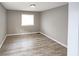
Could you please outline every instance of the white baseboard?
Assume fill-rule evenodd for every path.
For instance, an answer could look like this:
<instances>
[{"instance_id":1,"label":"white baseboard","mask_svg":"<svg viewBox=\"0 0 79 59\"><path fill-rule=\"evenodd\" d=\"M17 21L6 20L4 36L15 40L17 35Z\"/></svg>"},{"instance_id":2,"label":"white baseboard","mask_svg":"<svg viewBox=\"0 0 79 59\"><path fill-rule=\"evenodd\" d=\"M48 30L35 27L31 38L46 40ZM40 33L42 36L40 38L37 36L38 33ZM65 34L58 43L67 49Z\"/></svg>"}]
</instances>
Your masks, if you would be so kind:
<instances>
[{"instance_id":1,"label":"white baseboard","mask_svg":"<svg viewBox=\"0 0 79 59\"><path fill-rule=\"evenodd\" d=\"M6 34L1 43L0 44L0 48L1 48L7 36L19 35L27 34L31 34L40 33L38 32L33 32L29 33L25 33L13 34Z\"/></svg>"},{"instance_id":2,"label":"white baseboard","mask_svg":"<svg viewBox=\"0 0 79 59\"><path fill-rule=\"evenodd\" d=\"M67 45L64 44L51 37L41 32L40 33L44 35L50 39L51 39L63 46L67 48Z\"/></svg>"},{"instance_id":3,"label":"white baseboard","mask_svg":"<svg viewBox=\"0 0 79 59\"><path fill-rule=\"evenodd\" d=\"M1 48L7 36L6 34L5 36L0 44L0 48Z\"/></svg>"},{"instance_id":4,"label":"white baseboard","mask_svg":"<svg viewBox=\"0 0 79 59\"><path fill-rule=\"evenodd\" d=\"M31 34L40 33L38 32L32 32L28 33L23 33L11 34L7 34L7 36L19 35L27 34Z\"/></svg>"},{"instance_id":5,"label":"white baseboard","mask_svg":"<svg viewBox=\"0 0 79 59\"><path fill-rule=\"evenodd\" d=\"M67 45L63 44L60 42L49 36L41 32L33 32L29 33L25 33L13 34L9 34L5 35L5 36L1 44L0 43L0 48L1 48L7 36L19 35L27 34L31 34L40 33L51 39L55 41L61 45L67 48Z\"/></svg>"}]
</instances>

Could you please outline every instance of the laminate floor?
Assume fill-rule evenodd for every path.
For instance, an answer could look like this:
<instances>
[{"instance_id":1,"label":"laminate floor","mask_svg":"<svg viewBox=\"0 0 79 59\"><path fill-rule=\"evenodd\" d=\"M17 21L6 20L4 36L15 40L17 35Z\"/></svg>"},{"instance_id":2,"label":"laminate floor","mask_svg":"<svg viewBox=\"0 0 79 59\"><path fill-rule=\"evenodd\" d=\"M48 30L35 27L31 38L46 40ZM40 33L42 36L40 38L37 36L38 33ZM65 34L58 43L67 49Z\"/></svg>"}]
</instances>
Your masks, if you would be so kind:
<instances>
[{"instance_id":1,"label":"laminate floor","mask_svg":"<svg viewBox=\"0 0 79 59\"><path fill-rule=\"evenodd\" d=\"M41 34L30 34L26 35L22 35L8 36L5 41L2 47L1 49L0 47L0 56L66 56L67 54L67 49L54 41L48 38Z\"/></svg>"}]
</instances>

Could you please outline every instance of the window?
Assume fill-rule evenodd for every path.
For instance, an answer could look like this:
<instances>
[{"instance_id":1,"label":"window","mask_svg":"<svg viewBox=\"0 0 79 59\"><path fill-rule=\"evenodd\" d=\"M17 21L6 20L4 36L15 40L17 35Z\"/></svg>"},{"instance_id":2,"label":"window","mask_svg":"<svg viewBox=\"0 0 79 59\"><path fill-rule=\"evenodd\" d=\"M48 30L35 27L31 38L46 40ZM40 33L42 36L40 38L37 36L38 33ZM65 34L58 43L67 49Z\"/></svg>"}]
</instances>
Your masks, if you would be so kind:
<instances>
[{"instance_id":1,"label":"window","mask_svg":"<svg viewBox=\"0 0 79 59\"><path fill-rule=\"evenodd\" d=\"M22 20L21 25L24 26L29 26L34 25L34 15L22 14Z\"/></svg>"}]
</instances>

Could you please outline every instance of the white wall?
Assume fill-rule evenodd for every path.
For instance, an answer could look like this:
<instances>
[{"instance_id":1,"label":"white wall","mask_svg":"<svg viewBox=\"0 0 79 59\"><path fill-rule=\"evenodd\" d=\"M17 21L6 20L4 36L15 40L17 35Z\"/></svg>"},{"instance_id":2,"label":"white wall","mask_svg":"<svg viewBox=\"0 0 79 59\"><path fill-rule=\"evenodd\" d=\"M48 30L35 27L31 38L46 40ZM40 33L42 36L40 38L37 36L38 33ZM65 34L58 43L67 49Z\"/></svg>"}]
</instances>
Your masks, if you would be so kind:
<instances>
[{"instance_id":1,"label":"white wall","mask_svg":"<svg viewBox=\"0 0 79 59\"><path fill-rule=\"evenodd\" d=\"M0 4L0 49L5 38L6 32L6 24L7 26L6 19L6 11L4 7Z\"/></svg>"},{"instance_id":2,"label":"white wall","mask_svg":"<svg viewBox=\"0 0 79 59\"><path fill-rule=\"evenodd\" d=\"M79 3L75 2L76 3L72 2L74 3L69 3L69 13L68 26L68 56L79 56Z\"/></svg>"},{"instance_id":3,"label":"white wall","mask_svg":"<svg viewBox=\"0 0 79 59\"><path fill-rule=\"evenodd\" d=\"M65 46L67 46L67 35L68 21L68 5L64 5L64 6L59 7L48 10L41 13L41 27L40 25L41 29L41 32L50 37L55 39L55 40L59 42Z\"/></svg>"},{"instance_id":4,"label":"white wall","mask_svg":"<svg viewBox=\"0 0 79 59\"><path fill-rule=\"evenodd\" d=\"M39 32L39 18L40 20L39 13L37 12L30 12L16 11L8 11L8 29L7 33L10 34L15 34L24 33L35 32ZM34 14L35 16L35 20L34 18L35 22L34 20L35 25L33 26L28 26L22 27L21 24L21 15L22 13L27 14Z\"/></svg>"}]
</instances>

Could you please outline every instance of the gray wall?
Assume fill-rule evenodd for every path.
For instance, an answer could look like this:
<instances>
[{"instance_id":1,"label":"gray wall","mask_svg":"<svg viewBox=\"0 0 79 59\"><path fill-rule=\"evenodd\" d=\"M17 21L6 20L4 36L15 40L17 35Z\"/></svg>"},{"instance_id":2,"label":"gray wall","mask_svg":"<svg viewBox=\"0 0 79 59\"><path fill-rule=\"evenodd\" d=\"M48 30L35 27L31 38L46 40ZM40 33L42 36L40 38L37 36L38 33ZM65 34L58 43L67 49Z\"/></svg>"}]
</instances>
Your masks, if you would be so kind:
<instances>
[{"instance_id":1,"label":"gray wall","mask_svg":"<svg viewBox=\"0 0 79 59\"><path fill-rule=\"evenodd\" d=\"M37 12L30 12L16 11L8 11L8 29L7 33L10 34L14 34L25 33L34 32L38 32L39 30L39 21L40 17L38 16L41 15ZM34 20L35 24L34 26L23 26L22 28L21 23L21 15L22 13L27 14L34 14L35 16L35 20L34 18L35 22Z\"/></svg>"},{"instance_id":2,"label":"gray wall","mask_svg":"<svg viewBox=\"0 0 79 59\"><path fill-rule=\"evenodd\" d=\"M41 28L41 32L49 36L50 37L54 38L55 40L61 43L65 46L67 45L67 31L68 27L67 29L68 25L68 5L64 5L64 6L59 7L48 10L41 13L41 22L40 26Z\"/></svg>"},{"instance_id":3,"label":"gray wall","mask_svg":"<svg viewBox=\"0 0 79 59\"><path fill-rule=\"evenodd\" d=\"M1 46L6 34L6 24L7 26L6 21L6 11L4 7L0 4L0 48Z\"/></svg>"}]
</instances>

